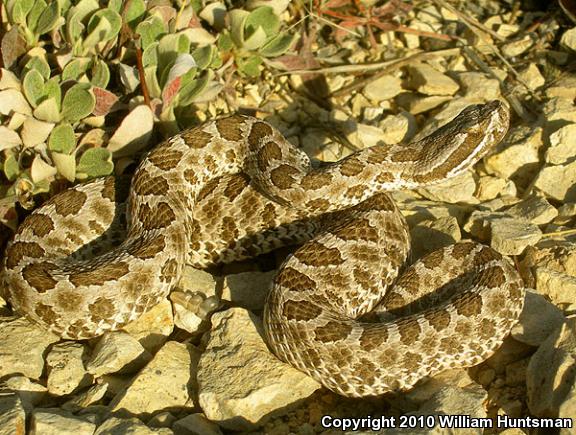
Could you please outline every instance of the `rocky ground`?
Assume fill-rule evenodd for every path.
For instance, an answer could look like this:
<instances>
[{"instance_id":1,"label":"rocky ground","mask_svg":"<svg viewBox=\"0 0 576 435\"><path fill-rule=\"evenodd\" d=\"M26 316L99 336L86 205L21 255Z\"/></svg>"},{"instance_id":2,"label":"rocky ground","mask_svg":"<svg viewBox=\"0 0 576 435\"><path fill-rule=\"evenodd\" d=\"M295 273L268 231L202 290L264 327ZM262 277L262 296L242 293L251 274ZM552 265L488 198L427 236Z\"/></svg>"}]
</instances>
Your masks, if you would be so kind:
<instances>
[{"instance_id":1,"label":"rocky ground","mask_svg":"<svg viewBox=\"0 0 576 435\"><path fill-rule=\"evenodd\" d=\"M178 288L167 299L124 330L85 342L63 341L13 314L7 304L0 304L0 434L190 434L213 435L230 432L280 434L338 433L321 426L322 415L346 417L459 414L481 417L576 417L576 232L573 228L576 213L576 76L571 73L576 52L576 24L557 5L545 10L517 1L419 2L403 22L417 33L391 32L377 35L388 51L376 53L356 40L311 47L322 67L318 76L302 70L273 76L238 88L233 105L238 108L258 108L255 114L276 125L290 140L321 160L336 160L358 149L378 144L407 141L436 129L468 105L496 99L507 101L513 114L511 130L505 140L473 170L449 182L415 192L394 193L410 225L415 258L463 239L475 239L491 246L515 263L529 289L522 318L500 350L487 361L471 369L446 372L403 394L363 400L341 398L272 356L260 335L263 302L275 269L290 251L286 249L248 263L228 265L213 273L188 268ZM437 428L408 429L407 433L503 433L508 435L537 432L514 428L449 430ZM230 109L229 100L221 99L203 106L206 118ZM422 37L423 31L452 36L446 40Z\"/></svg>"}]
</instances>

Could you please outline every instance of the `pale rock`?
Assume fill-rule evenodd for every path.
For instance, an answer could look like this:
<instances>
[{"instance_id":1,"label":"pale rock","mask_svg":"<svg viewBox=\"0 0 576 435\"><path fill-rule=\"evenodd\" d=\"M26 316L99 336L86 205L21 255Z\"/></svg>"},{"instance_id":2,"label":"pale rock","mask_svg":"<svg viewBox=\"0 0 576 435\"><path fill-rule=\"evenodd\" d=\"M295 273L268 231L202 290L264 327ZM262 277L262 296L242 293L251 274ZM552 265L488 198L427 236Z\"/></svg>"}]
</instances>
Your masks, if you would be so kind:
<instances>
[{"instance_id":1,"label":"pale rock","mask_svg":"<svg viewBox=\"0 0 576 435\"><path fill-rule=\"evenodd\" d=\"M92 435L96 429L96 424L84 417L75 416L68 412L57 409L38 409L33 412L30 424L31 429L30 434L35 435Z\"/></svg>"},{"instance_id":2,"label":"pale rock","mask_svg":"<svg viewBox=\"0 0 576 435\"><path fill-rule=\"evenodd\" d=\"M492 211L494 212L513 205L517 204L521 200L513 196L508 195L504 195L493 199L488 201L483 201L479 208L484 211Z\"/></svg>"},{"instance_id":3,"label":"pale rock","mask_svg":"<svg viewBox=\"0 0 576 435\"><path fill-rule=\"evenodd\" d=\"M375 101L381 101L388 100L403 92L402 83L401 78L391 75L385 75L365 85L363 92L368 99Z\"/></svg>"},{"instance_id":4,"label":"pale rock","mask_svg":"<svg viewBox=\"0 0 576 435\"><path fill-rule=\"evenodd\" d=\"M519 77L530 89L535 90L539 88L545 84L545 79L540 72L538 68L535 63L530 63L528 66L519 72Z\"/></svg>"},{"instance_id":5,"label":"pale rock","mask_svg":"<svg viewBox=\"0 0 576 435\"><path fill-rule=\"evenodd\" d=\"M461 72L456 76L461 85L464 92L464 96L469 99L481 99L488 101L502 98L500 90L500 82L495 78L491 77L484 73L478 72Z\"/></svg>"},{"instance_id":6,"label":"pale rock","mask_svg":"<svg viewBox=\"0 0 576 435\"><path fill-rule=\"evenodd\" d=\"M216 295L216 289L218 285L218 279L213 275L203 270L197 269L190 266L186 265L178 285L179 288L186 292L199 292L203 294L207 297Z\"/></svg>"},{"instance_id":7,"label":"pale rock","mask_svg":"<svg viewBox=\"0 0 576 435\"><path fill-rule=\"evenodd\" d=\"M502 344L492 356L485 361L485 364L494 369L497 374L504 374L507 366L514 362L529 356L534 352L534 347L516 340L509 336L504 339Z\"/></svg>"},{"instance_id":8,"label":"pale rock","mask_svg":"<svg viewBox=\"0 0 576 435\"><path fill-rule=\"evenodd\" d=\"M478 179L477 184L477 188L475 194L476 198L481 201L485 201L493 199L500 195L504 189L507 183L507 181L501 178L490 176L483 176Z\"/></svg>"},{"instance_id":9,"label":"pale rock","mask_svg":"<svg viewBox=\"0 0 576 435\"><path fill-rule=\"evenodd\" d=\"M66 341L54 345L46 357L46 363L48 367L48 374L47 385L49 393L59 396L66 395L86 386L92 382L92 376L86 370L84 366L84 362L86 358L87 350L85 346L81 343Z\"/></svg>"},{"instance_id":10,"label":"pale rock","mask_svg":"<svg viewBox=\"0 0 576 435\"><path fill-rule=\"evenodd\" d=\"M560 45L561 45L566 48L576 51L576 27L574 27L564 32L561 37L560 41Z\"/></svg>"},{"instance_id":11,"label":"pale rock","mask_svg":"<svg viewBox=\"0 0 576 435\"><path fill-rule=\"evenodd\" d=\"M543 241L536 247L527 249L526 255L522 262L523 267L528 268L533 268L534 272L536 267L546 268L554 271L564 273L571 276L576 276L576 243L563 240L550 240Z\"/></svg>"},{"instance_id":12,"label":"pale rock","mask_svg":"<svg viewBox=\"0 0 576 435\"><path fill-rule=\"evenodd\" d=\"M20 398L15 394L11 394L2 392L0 395L0 435L24 435L26 432L26 414Z\"/></svg>"},{"instance_id":13,"label":"pale rock","mask_svg":"<svg viewBox=\"0 0 576 435\"><path fill-rule=\"evenodd\" d=\"M511 363L507 365L505 370L506 376L506 384L512 386L520 386L525 384L526 380L526 373L527 369L530 359L525 357L524 359L517 361Z\"/></svg>"},{"instance_id":14,"label":"pale rock","mask_svg":"<svg viewBox=\"0 0 576 435\"><path fill-rule=\"evenodd\" d=\"M380 127L359 123L357 125L356 137L357 135L357 142L361 148L366 148L371 147L376 145L380 145L385 143L386 136Z\"/></svg>"},{"instance_id":15,"label":"pale rock","mask_svg":"<svg viewBox=\"0 0 576 435\"><path fill-rule=\"evenodd\" d=\"M372 107L368 106L370 107L363 107L361 108L362 116L362 120L368 123L368 124L376 122L379 119L383 116L385 111L387 111L382 107Z\"/></svg>"},{"instance_id":16,"label":"pale rock","mask_svg":"<svg viewBox=\"0 0 576 435\"><path fill-rule=\"evenodd\" d=\"M2 350L0 353L0 377L13 374L21 374L32 379L37 379L41 376L44 369L44 353L51 344L60 340L59 337L34 324L23 318L19 318L14 320L0 323L0 343L2 343Z\"/></svg>"},{"instance_id":17,"label":"pale rock","mask_svg":"<svg viewBox=\"0 0 576 435\"><path fill-rule=\"evenodd\" d=\"M545 156L546 162L553 164L562 164L576 157L576 122L562 127L550 135L549 142L550 140L550 146L547 150Z\"/></svg>"},{"instance_id":18,"label":"pale rock","mask_svg":"<svg viewBox=\"0 0 576 435\"><path fill-rule=\"evenodd\" d=\"M202 330L202 326L205 319L198 315L199 308L204 299L200 294L196 293L195 294L176 291L173 291L169 296L172 303L174 314L174 322L175 326L192 334L200 333Z\"/></svg>"},{"instance_id":19,"label":"pale rock","mask_svg":"<svg viewBox=\"0 0 576 435\"><path fill-rule=\"evenodd\" d=\"M410 113L414 115L421 114L440 106L453 98L452 96L438 95L426 96L422 96L418 94L410 93L403 93L397 97L396 102L397 100L398 105L405 109Z\"/></svg>"},{"instance_id":20,"label":"pale rock","mask_svg":"<svg viewBox=\"0 0 576 435\"><path fill-rule=\"evenodd\" d=\"M574 187L576 184L576 161L564 165L546 166L540 171L534 183L534 187L549 197L562 202L572 202L576 201L576 190Z\"/></svg>"},{"instance_id":21,"label":"pale rock","mask_svg":"<svg viewBox=\"0 0 576 435\"><path fill-rule=\"evenodd\" d=\"M175 422L173 426L174 431L179 435L221 435L223 434L218 425L210 421L201 413L197 413L195 414L191 414Z\"/></svg>"},{"instance_id":22,"label":"pale rock","mask_svg":"<svg viewBox=\"0 0 576 435\"><path fill-rule=\"evenodd\" d=\"M406 112L402 112L396 115L389 115L378 124L383 133L383 141L387 144L396 144L402 142L413 133L416 127L416 122L414 116L410 113Z\"/></svg>"},{"instance_id":23,"label":"pale rock","mask_svg":"<svg viewBox=\"0 0 576 435\"><path fill-rule=\"evenodd\" d=\"M484 159L484 165L489 174L495 175L504 179L509 179L513 176L515 180L520 179L522 185L529 183L540 166L539 149L543 144L541 128L531 128L524 127L520 128L513 128L508 134L504 141L497 146L496 152Z\"/></svg>"},{"instance_id":24,"label":"pale rock","mask_svg":"<svg viewBox=\"0 0 576 435\"><path fill-rule=\"evenodd\" d=\"M164 344L154 357L133 379L125 391L121 392L111 401L110 406L112 412L120 411L135 414L149 414L170 408L175 408L185 410L193 408L194 382L192 377L199 357L199 351L192 345L169 341Z\"/></svg>"},{"instance_id":25,"label":"pale rock","mask_svg":"<svg viewBox=\"0 0 576 435\"><path fill-rule=\"evenodd\" d=\"M533 346L539 346L550 334L564 323L565 317L561 310L555 305L549 302L545 297L531 289L526 289L525 300L523 310L518 321L511 330L511 336L517 341Z\"/></svg>"},{"instance_id":26,"label":"pale rock","mask_svg":"<svg viewBox=\"0 0 576 435\"><path fill-rule=\"evenodd\" d=\"M569 98L569 93L561 96L548 99L544 104L542 111L545 118L548 123L561 120L573 123L576 122L576 106L572 98Z\"/></svg>"},{"instance_id":27,"label":"pale rock","mask_svg":"<svg viewBox=\"0 0 576 435\"><path fill-rule=\"evenodd\" d=\"M246 272L228 275L225 277L224 286L222 294L222 299L232 301L249 310L259 310L263 308L266 297L271 287L273 278L276 274L275 270L267 272Z\"/></svg>"},{"instance_id":28,"label":"pale rock","mask_svg":"<svg viewBox=\"0 0 576 435\"><path fill-rule=\"evenodd\" d=\"M473 175L471 171L467 171L455 177L434 185L418 189L418 192L425 197L432 200L450 203L457 203L461 202L471 204L475 204L479 202L474 196L476 189L476 183Z\"/></svg>"},{"instance_id":29,"label":"pale rock","mask_svg":"<svg viewBox=\"0 0 576 435\"><path fill-rule=\"evenodd\" d=\"M169 300L165 299L146 312L134 321L126 325L123 329L139 341L146 350L153 354L167 341L168 337L173 332L174 324L172 306Z\"/></svg>"},{"instance_id":30,"label":"pale rock","mask_svg":"<svg viewBox=\"0 0 576 435\"><path fill-rule=\"evenodd\" d=\"M86 370L95 377L99 377L105 374L114 373L132 373L138 370L151 360L152 356L134 337L123 331L108 332L99 338L93 351L89 359L86 364Z\"/></svg>"},{"instance_id":31,"label":"pale rock","mask_svg":"<svg viewBox=\"0 0 576 435\"><path fill-rule=\"evenodd\" d=\"M126 434L133 435L173 435L174 433L170 428L148 428L142 421L137 418L125 418L111 417L101 424L93 435L122 435Z\"/></svg>"},{"instance_id":32,"label":"pale rock","mask_svg":"<svg viewBox=\"0 0 576 435\"><path fill-rule=\"evenodd\" d=\"M429 253L447 246L449 246L461 240L461 234L459 225L456 218L450 216L431 220L423 221L410 229L410 233L412 242L412 257L416 259L420 258Z\"/></svg>"},{"instance_id":33,"label":"pale rock","mask_svg":"<svg viewBox=\"0 0 576 435\"><path fill-rule=\"evenodd\" d=\"M547 98L561 97L565 98L576 99L576 76L570 74L566 74L546 87L545 93Z\"/></svg>"},{"instance_id":34,"label":"pale rock","mask_svg":"<svg viewBox=\"0 0 576 435\"><path fill-rule=\"evenodd\" d=\"M409 226L411 227L423 221L437 219L447 217L455 217L459 223L463 223L466 218L473 210L472 206L459 204L450 204L422 199L406 195L412 195L412 192L392 192L393 199L400 205L401 211L407 221Z\"/></svg>"},{"instance_id":35,"label":"pale rock","mask_svg":"<svg viewBox=\"0 0 576 435\"><path fill-rule=\"evenodd\" d=\"M531 196L526 199L506 209L506 212L531 223L537 225L542 225L551 222L558 214L558 210L549 203L545 198L537 196Z\"/></svg>"},{"instance_id":36,"label":"pale rock","mask_svg":"<svg viewBox=\"0 0 576 435\"><path fill-rule=\"evenodd\" d=\"M503 218L494 220L490 223L491 231L491 247L497 251L504 255L520 255L528 245L533 245L539 241L542 236L542 232L536 225L514 218Z\"/></svg>"},{"instance_id":37,"label":"pale rock","mask_svg":"<svg viewBox=\"0 0 576 435\"><path fill-rule=\"evenodd\" d=\"M576 277L572 276L543 267L536 267L534 273L536 280L536 289L540 294L548 296L554 304L561 307L565 310L570 311L576 309Z\"/></svg>"},{"instance_id":38,"label":"pale rock","mask_svg":"<svg viewBox=\"0 0 576 435\"><path fill-rule=\"evenodd\" d=\"M494 380L496 376L496 372L493 368L486 366L482 366L482 367L478 372L476 376L480 384L486 387L487 386L491 384Z\"/></svg>"},{"instance_id":39,"label":"pale rock","mask_svg":"<svg viewBox=\"0 0 576 435\"><path fill-rule=\"evenodd\" d=\"M413 64L407 67L409 78L407 83L408 87L426 95L454 95L459 89L459 84L446 75L426 64L420 63L418 64Z\"/></svg>"},{"instance_id":40,"label":"pale rock","mask_svg":"<svg viewBox=\"0 0 576 435\"><path fill-rule=\"evenodd\" d=\"M531 414L537 417L556 417L562 404L567 397L574 383L576 374L574 367L576 360L576 317L567 320L563 325L552 333L540 346L530 360L527 371L527 403Z\"/></svg>"},{"instance_id":41,"label":"pale rock","mask_svg":"<svg viewBox=\"0 0 576 435\"><path fill-rule=\"evenodd\" d=\"M527 35L520 39L516 40L503 44L500 49L501 49L503 55L507 57L513 57L518 56L525 52L529 49L534 45L534 41L531 35Z\"/></svg>"},{"instance_id":42,"label":"pale rock","mask_svg":"<svg viewBox=\"0 0 576 435\"><path fill-rule=\"evenodd\" d=\"M177 419L173 414L167 411L163 411L165 412L160 412L156 414L147 421L147 426L156 428L159 427L171 427Z\"/></svg>"},{"instance_id":43,"label":"pale rock","mask_svg":"<svg viewBox=\"0 0 576 435\"><path fill-rule=\"evenodd\" d=\"M16 375L4 380L2 383L3 386L16 393L20 398L25 409L30 410L44 399L48 390L44 385L32 381L26 377L21 375Z\"/></svg>"},{"instance_id":44,"label":"pale rock","mask_svg":"<svg viewBox=\"0 0 576 435\"><path fill-rule=\"evenodd\" d=\"M509 219L514 218L509 214L504 212L480 210L476 210L471 213L463 227L463 229L471 234L476 238L483 242L489 241L491 236L491 228L492 222L501 219Z\"/></svg>"},{"instance_id":45,"label":"pale rock","mask_svg":"<svg viewBox=\"0 0 576 435\"><path fill-rule=\"evenodd\" d=\"M576 414L576 383L573 383L568 393L560 405L558 411L558 418L568 418L573 421ZM560 429L560 435L573 435L573 428Z\"/></svg>"},{"instance_id":46,"label":"pale rock","mask_svg":"<svg viewBox=\"0 0 576 435\"><path fill-rule=\"evenodd\" d=\"M558 224L566 224L570 222L576 215L576 203L566 203L562 205L557 209L558 215L554 222Z\"/></svg>"},{"instance_id":47,"label":"pale rock","mask_svg":"<svg viewBox=\"0 0 576 435\"><path fill-rule=\"evenodd\" d=\"M279 412L285 414L288 407L309 396L321 386L318 382L280 361L272 354L263 340L263 333L260 319L241 308L233 308L226 311L217 313L212 318L212 328L206 349L201 356L198 368L198 401L207 418L225 428L235 430L248 430L254 428Z\"/></svg>"},{"instance_id":48,"label":"pale rock","mask_svg":"<svg viewBox=\"0 0 576 435\"><path fill-rule=\"evenodd\" d=\"M460 368L461 369L449 369L439 373L427 379L418 382L414 388L404 393L407 399L413 402L421 404L428 401L433 397L448 387L466 388L471 385L475 384L475 382L471 377L468 370Z\"/></svg>"},{"instance_id":49,"label":"pale rock","mask_svg":"<svg viewBox=\"0 0 576 435\"><path fill-rule=\"evenodd\" d=\"M96 383L86 390L79 393L75 395L68 401L63 404L61 408L72 412L76 412L85 409L101 400L105 395L108 391L108 383L103 382L101 383Z\"/></svg>"}]
</instances>

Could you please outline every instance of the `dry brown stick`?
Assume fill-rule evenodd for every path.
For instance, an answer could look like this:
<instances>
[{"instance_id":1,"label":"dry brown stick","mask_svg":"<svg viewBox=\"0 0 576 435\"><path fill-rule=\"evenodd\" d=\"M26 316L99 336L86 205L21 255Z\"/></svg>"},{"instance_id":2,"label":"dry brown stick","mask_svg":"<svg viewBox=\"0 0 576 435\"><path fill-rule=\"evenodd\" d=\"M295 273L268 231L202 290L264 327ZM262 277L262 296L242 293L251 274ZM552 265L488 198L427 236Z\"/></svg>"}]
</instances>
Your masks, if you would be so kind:
<instances>
[{"instance_id":1,"label":"dry brown stick","mask_svg":"<svg viewBox=\"0 0 576 435\"><path fill-rule=\"evenodd\" d=\"M146 83L145 74L142 58L142 50L139 43L141 41L137 41L136 46L136 54L137 66L142 93L144 100L145 104L150 108L152 108L148 88Z\"/></svg>"}]
</instances>

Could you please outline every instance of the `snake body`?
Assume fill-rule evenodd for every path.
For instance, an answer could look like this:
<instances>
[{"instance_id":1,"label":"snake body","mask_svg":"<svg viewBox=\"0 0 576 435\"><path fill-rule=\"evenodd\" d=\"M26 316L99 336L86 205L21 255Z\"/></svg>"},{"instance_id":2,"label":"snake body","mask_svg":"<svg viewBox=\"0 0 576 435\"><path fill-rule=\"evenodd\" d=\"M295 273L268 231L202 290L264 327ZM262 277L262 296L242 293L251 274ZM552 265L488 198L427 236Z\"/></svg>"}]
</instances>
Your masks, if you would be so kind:
<instances>
[{"instance_id":1,"label":"snake body","mask_svg":"<svg viewBox=\"0 0 576 435\"><path fill-rule=\"evenodd\" d=\"M338 393L349 396L377 395L413 386L421 378L449 368L475 365L493 353L518 319L523 303L523 286L514 268L496 250L471 242L462 242L428 255L398 275L411 249L407 225L387 191L416 188L446 180L465 171L505 136L510 116L501 101L492 102L468 107L452 121L420 141L404 145L381 145L363 149L335 163L313 167L305 154L291 144L270 124L252 117L235 115L215 120L179 134L156 146L139 165L129 186L111 177L80 184L53 197L24 220L6 249L3 272L12 306L31 320L67 339L85 339L120 328L165 298L178 281L185 263L201 267L249 258L288 244L304 243L280 268L264 310L265 336L273 353Z\"/></svg>"}]
</instances>

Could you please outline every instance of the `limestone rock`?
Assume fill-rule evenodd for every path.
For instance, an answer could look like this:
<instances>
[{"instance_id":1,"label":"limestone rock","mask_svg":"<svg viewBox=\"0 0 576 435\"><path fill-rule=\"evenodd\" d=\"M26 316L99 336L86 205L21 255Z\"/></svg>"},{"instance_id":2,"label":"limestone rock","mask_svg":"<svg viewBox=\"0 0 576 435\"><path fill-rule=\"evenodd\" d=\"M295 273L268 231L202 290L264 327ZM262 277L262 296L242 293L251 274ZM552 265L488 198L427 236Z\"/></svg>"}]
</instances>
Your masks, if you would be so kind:
<instances>
[{"instance_id":1,"label":"limestone rock","mask_svg":"<svg viewBox=\"0 0 576 435\"><path fill-rule=\"evenodd\" d=\"M112 373L133 373L139 369L152 359L151 354L141 345L139 341L127 333L122 331L112 331L105 334L99 338L90 358L86 364L86 370L94 376L99 377L105 374Z\"/></svg>"},{"instance_id":2,"label":"limestone rock","mask_svg":"<svg viewBox=\"0 0 576 435\"><path fill-rule=\"evenodd\" d=\"M530 412L536 417L558 417L560 407L570 392L576 377L575 363L576 359L576 319L572 318L568 320L545 340L530 360L527 371L527 402Z\"/></svg>"},{"instance_id":3,"label":"limestone rock","mask_svg":"<svg viewBox=\"0 0 576 435\"><path fill-rule=\"evenodd\" d=\"M537 66L533 62L525 68L519 72L519 77L530 89L535 90L543 86L546 82L540 71Z\"/></svg>"},{"instance_id":4,"label":"limestone rock","mask_svg":"<svg viewBox=\"0 0 576 435\"><path fill-rule=\"evenodd\" d=\"M537 196L532 196L506 209L506 212L532 223L536 225L541 225L551 222L558 214L558 210L554 207L544 198Z\"/></svg>"},{"instance_id":5,"label":"limestone rock","mask_svg":"<svg viewBox=\"0 0 576 435\"><path fill-rule=\"evenodd\" d=\"M93 434L96 428L96 424L92 422L86 417L79 417L58 409L36 409L32 415L31 422L31 434L40 435L66 435Z\"/></svg>"},{"instance_id":6,"label":"limestone rock","mask_svg":"<svg viewBox=\"0 0 576 435\"><path fill-rule=\"evenodd\" d=\"M378 124L383 133L383 141L387 144L396 144L403 141L408 137L412 135L416 125L415 119L412 113L406 112L402 112L397 115L390 115Z\"/></svg>"},{"instance_id":7,"label":"limestone rock","mask_svg":"<svg viewBox=\"0 0 576 435\"><path fill-rule=\"evenodd\" d=\"M576 277L572 276L543 267L536 267L534 273L536 280L536 289L540 294L548 296L554 304L563 308L564 310L571 311L576 308Z\"/></svg>"},{"instance_id":8,"label":"limestone rock","mask_svg":"<svg viewBox=\"0 0 576 435\"><path fill-rule=\"evenodd\" d=\"M44 359L43 354L50 345L60 340L59 337L34 324L23 318L0 323L0 343L2 343L2 352L0 352L0 377L12 374L21 374L32 379L38 379L42 374L44 367Z\"/></svg>"},{"instance_id":9,"label":"limestone rock","mask_svg":"<svg viewBox=\"0 0 576 435\"><path fill-rule=\"evenodd\" d=\"M562 127L550 135L549 141L551 146L547 149L545 157L546 161L551 164L562 164L575 157L576 141L576 122Z\"/></svg>"},{"instance_id":10,"label":"limestone rock","mask_svg":"<svg viewBox=\"0 0 576 435\"><path fill-rule=\"evenodd\" d=\"M37 404L46 396L47 388L41 384L33 381L24 376L16 375L2 381L3 386L16 393L20 397L23 406L27 411L32 409Z\"/></svg>"},{"instance_id":11,"label":"limestone rock","mask_svg":"<svg viewBox=\"0 0 576 435\"><path fill-rule=\"evenodd\" d=\"M574 51L576 51L576 27L563 32L562 37L561 36L560 44L565 47Z\"/></svg>"},{"instance_id":12,"label":"limestone rock","mask_svg":"<svg viewBox=\"0 0 576 435\"><path fill-rule=\"evenodd\" d=\"M15 394L4 393L0 395L0 435L25 435L26 431L25 428L26 414L20 398Z\"/></svg>"},{"instance_id":13,"label":"limestone rock","mask_svg":"<svg viewBox=\"0 0 576 435\"><path fill-rule=\"evenodd\" d=\"M407 87L408 87L426 95L454 95L459 89L459 84L449 77L430 66L426 64L421 63L419 64L412 64L407 69L409 76Z\"/></svg>"},{"instance_id":14,"label":"limestone rock","mask_svg":"<svg viewBox=\"0 0 576 435\"><path fill-rule=\"evenodd\" d=\"M130 334L139 341L146 350L153 354L167 341L168 337L173 332L174 323L171 303L166 298L159 303L141 316L141 317L125 326L123 330Z\"/></svg>"},{"instance_id":15,"label":"limestone rock","mask_svg":"<svg viewBox=\"0 0 576 435\"><path fill-rule=\"evenodd\" d=\"M381 101L388 100L403 92L401 84L401 79L392 75L385 75L373 81L372 81L365 86L363 92L368 99L375 101Z\"/></svg>"},{"instance_id":16,"label":"limestone rock","mask_svg":"<svg viewBox=\"0 0 576 435\"><path fill-rule=\"evenodd\" d=\"M421 114L440 106L445 103L451 100L452 96L446 95L441 95L423 96L419 94L407 93L403 93L396 98L397 103L402 107L414 115Z\"/></svg>"},{"instance_id":17,"label":"limestone rock","mask_svg":"<svg viewBox=\"0 0 576 435\"><path fill-rule=\"evenodd\" d=\"M210 421L202 414L198 413L194 414L191 414L175 422L173 428L177 434L186 435L222 435L222 432L218 426L218 425Z\"/></svg>"},{"instance_id":18,"label":"limestone rock","mask_svg":"<svg viewBox=\"0 0 576 435\"><path fill-rule=\"evenodd\" d=\"M510 218L502 218L491 221L491 247L497 251L504 255L518 255L522 253L527 246L532 245L539 241L543 234L536 225L528 223L518 219Z\"/></svg>"},{"instance_id":19,"label":"limestone rock","mask_svg":"<svg viewBox=\"0 0 576 435\"><path fill-rule=\"evenodd\" d=\"M142 414L150 414L168 408L188 409L193 407L192 399L193 395L193 380L192 376L198 360L199 354L198 350L191 345L169 341L158 351L154 357L138 374L124 391L117 394L110 404L112 412L121 410L135 415Z\"/></svg>"},{"instance_id":20,"label":"limestone rock","mask_svg":"<svg viewBox=\"0 0 576 435\"><path fill-rule=\"evenodd\" d=\"M250 310L259 310L263 308L266 297L271 287L272 281L277 272L273 270L268 272L249 272L227 275L224 282L224 288L222 294L222 299L232 301Z\"/></svg>"},{"instance_id":21,"label":"limestone rock","mask_svg":"<svg viewBox=\"0 0 576 435\"><path fill-rule=\"evenodd\" d=\"M212 296L216 296L216 288L218 284L218 279L211 274L203 270L196 269L187 265L184 269L182 278L180 279L178 287L182 289L183 291L192 293L199 292L203 294L207 297Z\"/></svg>"},{"instance_id":22,"label":"limestone rock","mask_svg":"<svg viewBox=\"0 0 576 435\"><path fill-rule=\"evenodd\" d=\"M94 435L121 435L125 434L136 435L173 435L174 433L170 428L148 428L143 422L136 418L126 418L124 419L115 417L111 417L101 424L94 433Z\"/></svg>"},{"instance_id":23,"label":"limestone rock","mask_svg":"<svg viewBox=\"0 0 576 435\"><path fill-rule=\"evenodd\" d=\"M103 382L101 383L97 383L93 385L89 388L75 395L68 401L61 406L62 410L67 410L72 412L76 412L85 409L101 400L108 391L108 383Z\"/></svg>"},{"instance_id":24,"label":"limestone rock","mask_svg":"<svg viewBox=\"0 0 576 435\"><path fill-rule=\"evenodd\" d=\"M46 361L48 368L48 375L47 386L50 393L58 396L70 394L77 389L88 385L92 382L92 377L86 370L84 366L87 350L83 344L79 343L66 341L61 343L55 344L47 355Z\"/></svg>"},{"instance_id":25,"label":"limestone rock","mask_svg":"<svg viewBox=\"0 0 576 435\"><path fill-rule=\"evenodd\" d=\"M420 258L427 254L436 250L453 244L461 240L461 232L456 218L451 216L430 220L426 220L411 228L410 231L412 242L412 254L413 258Z\"/></svg>"},{"instance_id":26,"label":"limestone rock","mask_svg":"<svg viewBox=\"0 0 576 435\"><path fill-rule=\"evenodd\" d=\"M452 203L465 202L463 203L474 204L479 202L474 196L476 189L476 184L473 175L469 170L460 175L451 179L442 182L435 185L419 189L418 190L423 196L431 200Z\"/></svg>"},{"instance_id":27,"label":"limestone rock","mask_svg":"<svg viewBox=\"0 0 576 435\"><path fill-rule=\"evenodd\" d=\"M498 195L503 194L508 181L501 178L490 176L483 176L478 179L476 193L475 191L475 196L478 200L483 201L490 200L496 198Z\"/></svg>"},{"instance_id":28,"label":"limestone rock","mask_svg":"<svg viewBox=\"0 0 576 435\"><path fill-rule=\"evenodd\" d=\"M235 308L217 313L212 317L213 326L206 349L202 354L198 367L198 398L200 406L209 420L216 422L222 427L237 430L248 430L272 416L274 411L284 413L289 406L311 394L321 386L316 381L277 359L267 347L262 338L261 321L244 309Z\"/></svg>"},{"instance_id":29,"label":"limestone rock","mask_svg":"<svg viewBox=\"0 0 576 435\"><path fill-rule=\"evenodd\" d=\"M555 305L549 302L546 298L530 289L527 289L524 306L518 322L512 329L511 334L514 339L532 346L538 346L554 331L564 323L565 318L561 310Z\"/></svg>"},{"instance_id":30,"label":"limestone rock","mask_svg":"<svg viewBox=\"0 0 576 435\"><path fill-rule=\"evenodd\" d=\"M500 84L498 80L483 73L479 72L462 72L457 74L457 79L461 84L466 98L480 98L488 101L496 99L501 99Z\"/></svg>"}]
</instances>

